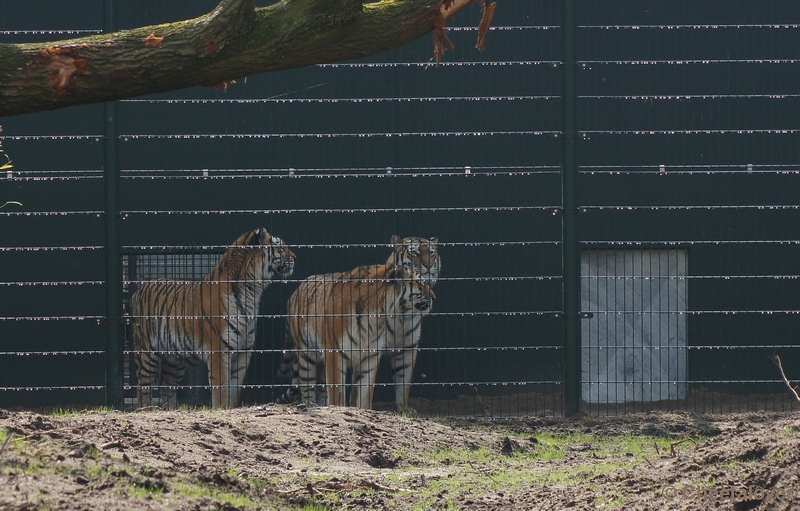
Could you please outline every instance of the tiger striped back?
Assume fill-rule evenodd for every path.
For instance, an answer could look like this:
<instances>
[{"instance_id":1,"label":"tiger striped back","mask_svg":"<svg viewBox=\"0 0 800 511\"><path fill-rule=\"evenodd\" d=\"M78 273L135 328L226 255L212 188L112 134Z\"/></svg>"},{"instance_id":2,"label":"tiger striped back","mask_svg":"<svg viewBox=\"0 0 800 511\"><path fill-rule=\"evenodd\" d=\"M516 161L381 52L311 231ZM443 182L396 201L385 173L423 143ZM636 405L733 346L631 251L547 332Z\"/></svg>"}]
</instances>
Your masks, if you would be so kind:
<instances>
[{"instance_id":1,"label":"tiger striped back","mask_svg":"<svg viewBox=\"0 0 800 511\"><path fill-rule=\"evenodd\" d=\"M353 390L351 400L352 405L364 408L371 408L376 373L381 352L386 348L388 326L399 317L411 314L428 314L436 295L414 269L390 264L358 267L352 271L313 276L305 280L289 299L286 335L286 345L291 348L285 352L284 364L291 364L293 371L293 385L284 397L283 402L291 401L298 389L304 403L308 405L345 405L344 386L348 370L352 369ZM326 391L317 385L325 384Z\"/></svg>"},{"instance_id":2,"label":"tiger striped back","mask_svg":"<svg viewBox=\"0 0 800 511\"><path fill-rule=\"evenodd\" d=\"M143 283L131 298L132 314L135 320L133 333L137 364L139 407L152 405L152 390L159 388L163 407L177 408L176 387L183 378L186 364L207 363L211 387L213 408L237 406L255 336L255 321L260 297L272 278L278 273L288 276L293 272L295 256L280 238L271 236L265 229L257 229L241 235L225 252L211 273L198 282L155 281Z\"/></svg>"}]
</instances>

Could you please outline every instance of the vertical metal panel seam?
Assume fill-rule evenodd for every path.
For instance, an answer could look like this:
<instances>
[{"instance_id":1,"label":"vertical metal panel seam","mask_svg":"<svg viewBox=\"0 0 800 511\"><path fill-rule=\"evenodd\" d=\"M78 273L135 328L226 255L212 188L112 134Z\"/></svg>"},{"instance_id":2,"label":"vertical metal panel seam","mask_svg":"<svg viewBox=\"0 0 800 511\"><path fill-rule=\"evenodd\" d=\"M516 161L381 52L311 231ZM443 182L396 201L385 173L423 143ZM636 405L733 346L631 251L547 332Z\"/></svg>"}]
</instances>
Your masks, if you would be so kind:
<instances>
[{"instance_id":1,"label":"vertical metal panel seam","mask_svg":"<svg viewBox=\"0 0 800 511\"><path fill-rule=\"evenodd\" d=\"M562 93L562 207L563 211L562 226L562 253L564 325L564 381L563 390L565 415L574 415L580 412L581 345L580 332L580 270L579 247L577 224L578 209L577 122L576 48L575 0L563 0L562 23L563 50L562 59L563 72Z\"/></svg>"},{"instance_id":2,"label":"vertical metal panel seam","mask_svg":"<svg viewBox=\"0 0 800 511\"><path fill-rule=\"evenodd\" d=\"M119 179L120 173L118 151L118 106L116 102L106 102L104 106L104 185L105 231L104 250L105 254L106 328L106 405L113 408L121 408L123 404L123 348L124 336L122 332L122 272L119 227L120 210L119 201ZM103 31L107 33L116 31L116 0L104 0Z\"/></svg>"}]
</instances>

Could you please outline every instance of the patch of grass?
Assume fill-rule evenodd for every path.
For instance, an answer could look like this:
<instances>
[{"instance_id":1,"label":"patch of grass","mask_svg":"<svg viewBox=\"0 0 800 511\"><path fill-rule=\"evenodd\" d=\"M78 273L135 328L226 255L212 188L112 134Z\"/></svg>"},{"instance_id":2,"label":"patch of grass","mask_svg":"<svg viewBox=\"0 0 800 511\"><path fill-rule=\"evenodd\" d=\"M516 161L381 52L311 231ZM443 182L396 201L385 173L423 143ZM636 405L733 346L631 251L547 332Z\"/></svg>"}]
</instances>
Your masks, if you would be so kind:
<instances>
[{"instance_id":1,"label":"patch of grass","mask_svg":"<svg viewBox=\"0 0 800 511\"><path fill-rule=\"evenodd\" d=\"M258 508L260 504L241 494L231 491L225 491L210 485L194 483L179 482L172 486L172 490L176 494L186 498L200 498L205 497L220 501L235 507Z\"/></svg>"},{"instance_id":2,"label":"patch of grass","mask_svg":"<svg viewBox=\"0 0 800 511\"><path fill-rule=\"evenodd\" d=\"M9 449L13 449L18 451L22 451L25 446L25 442L19 435L15 435L9 442L6 446L6 453ZM9 437L12 433L5 429L1 429L0 432L0 448L5 444Z\"/></svg>"},{"instance_id":3,"label":"patch of grass","mask_svg":"<svg viewBox=\"0 0 800 511\"><path fill-rule=\"evenodd\" d=\"M189 411L211 411L212 409L211 404L194 405L186 404L182 404L178 407L178 411L186 412Z\"/></svg>"},{"instance_id":4,"label":"patch of grass","mask_svg":"<svg viewBox=\"0 0 800 511\"><path fill-rule=\"evenodd\" d=\"M330 511L330 508L326 506L322 505L314 504L307 504L303 507L303 511Z\"/></svg>"},{"instance_id":5,"label":"patch of grass","mask_svg":"<svg viewBox=\"0 0 800 511\"><path fill-rule=\"evenodd\" d=\"M104 414L114 413L115 409L107 406L99 406L94 408L55 408L48 414L54 417L71 417L79 415Z\"/></svg>"},{"instance_id":6,"label":"patch of grass","mask_svg":"<svg viewBox=\"0 0 800 511\"><path fill-rule=\"evenodd\" d=\"M593 503L596 509L607 510L622 509L626 501L623 495L617 495L609 499L609 498L602 496L596 498Z\"/></svg>"},{"instance_id":7,"label":"patch of grass","mask_svg":"<svg viewBox=\"0 0 800 511\"><path fill-rule=\"evenodd\" d=\"M128 488L128 497L138 499L151 498L163 498L164 489L163 487L159 488L133 485Z\"/></svg>"},{"instance_id":8,"label":"patch of grass","mask_svg":"<svg viewBox=\"0 0 800 511\"><path fill-rule=\"evenodd\" d=\"M452 474L444 477L428 477L428 484L414 495L419 505L415 509L440 508L447 505L447 495L464 493L464 487L470 488L471 498L478 499L485 495L500 493L516 493L521 488L533 488L545 485L563 487L583 483L599 476L613 474L621 470L629 469L643 462L643 458L652 457L669 452L673 439L664 437L628 436L615 436L603 437L581 434L558 435L547 433L536 434L533 442L530 435L509 433L508 437L518 441L519 448L509 455L501 453L500 446L484 446L476 449L443 447L420 455L423 466L454 467ZM622 494L606 494L597 498L596 505L597 509L621 509L626 503ZM570 452L579 453L594 458L580 465L562 463ZM397 474L398 485L403 486L402 477ZM695 444L686 443L688 449ZM598 486L598 493L603 489Z\"/></svg>"}]
</instances>

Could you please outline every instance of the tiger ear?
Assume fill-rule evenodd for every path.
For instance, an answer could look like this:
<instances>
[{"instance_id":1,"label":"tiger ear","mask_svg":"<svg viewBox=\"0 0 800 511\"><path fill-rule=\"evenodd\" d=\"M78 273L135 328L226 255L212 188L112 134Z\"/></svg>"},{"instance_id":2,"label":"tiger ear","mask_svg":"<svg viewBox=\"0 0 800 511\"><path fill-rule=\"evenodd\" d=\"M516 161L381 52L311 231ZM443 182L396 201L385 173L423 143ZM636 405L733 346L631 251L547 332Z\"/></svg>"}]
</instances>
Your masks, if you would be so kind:
<instances>
[{"instance_id":1,"label":"tiger ear","mask_svg":"<svg viewBox=\"0 0 800 511\"><path fill-rule=\"evenodd\" d=\"M403 239L399 236L395 234L393 234L390 242L392 246L392 248L394 248L399 245L403 245Z\"/></svg>"},{"instance_id":2,"label":"tiger ear","mask_svg":"<svg viewBox=\"0 0 800 511\"><path fill-rule=\"evenodd\" d=\"M261 240L264 240L268 234L264 228L256 228L252 233L250 241L251 242L247 244L258 246L263 244Z\"/></svg>"}]
</instances>

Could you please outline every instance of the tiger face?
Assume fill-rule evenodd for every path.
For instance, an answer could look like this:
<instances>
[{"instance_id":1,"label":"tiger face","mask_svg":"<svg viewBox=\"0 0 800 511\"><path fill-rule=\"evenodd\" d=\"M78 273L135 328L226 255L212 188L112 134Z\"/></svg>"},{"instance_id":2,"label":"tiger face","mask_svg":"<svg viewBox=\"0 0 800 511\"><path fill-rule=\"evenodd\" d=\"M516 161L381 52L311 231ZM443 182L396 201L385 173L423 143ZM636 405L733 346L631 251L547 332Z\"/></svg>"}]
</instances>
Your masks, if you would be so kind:
<instances>
[{"instance_id":1,"label":"tiger face","mask_svg":"<svg viewBox=\"0 0 800 511\"><path fill-rule=\"evenodd\" d=\"M428 279L411 267L402 267L401 265L398 277L401 281L407 282L408 299L401 299L401 304L407 303L418 312L423 313L428 313L431 309L433 301L437 298L428 282Z\"/></svg>"},{"instance_id":2,"label":"tiger face","mask_svg":"<svg viewBox=\"0 0 800 511\"><path fill-rule=\"evenodd\" d=\"M393 235L391 241L394 251L387 262L400 266L404 266L412 268L432 287L438 280L441 262L437 245L438 238L432 238L428 239L417 237L411 237L401 238L397 235Z\"/></svg>"},{"instance_id":3,"label":"tiger face","mask_svg":"<svg viewBox=\"0 0 800 511\"><path fill-rule=\"evenodd\" d=\"M234 245L239 245L258 248L264 256L262 260L262 272L264 280L270 280L276 273L281 274L284 278L290 276L293 272L296 256L283 241L279 237L270 235L264 228L259 228L242 236Z\"/></svg>"}]
</instances>

